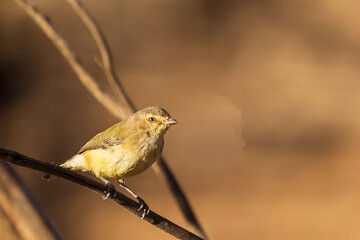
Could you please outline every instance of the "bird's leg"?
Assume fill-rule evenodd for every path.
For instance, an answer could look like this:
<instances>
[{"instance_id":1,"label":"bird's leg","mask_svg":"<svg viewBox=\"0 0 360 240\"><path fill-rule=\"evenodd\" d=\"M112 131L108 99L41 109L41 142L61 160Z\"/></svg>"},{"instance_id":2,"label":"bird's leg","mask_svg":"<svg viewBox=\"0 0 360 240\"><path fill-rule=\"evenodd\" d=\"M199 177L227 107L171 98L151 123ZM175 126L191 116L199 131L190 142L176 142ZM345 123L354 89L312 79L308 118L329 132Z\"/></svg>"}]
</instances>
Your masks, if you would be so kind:
<instances>
[{"instance_id":1,"label":"bird's leg","mask_svg":"<svg viewBox=\"0 0 360 240\"><path fill-rule=\"evenodd\" d=\"M142 198L141 198L137 195L130 189L125 185L125 181L121 179L117 179L119 185L132 195L133 197L137 199L137 200L140 205L139 209L138 210L139 212L142 208L143 209L143 213L141 219L145 219L143 218L150 212L150 208L149 207Z\"/></svg>"},{"instance_id":2,"label":"bird's leg","mask_svg":"<svg viewBox=\"0 0 360 240\"><path fill-rule=\"evenodd\" d=\"M106 194L106 197L103 196L103 198L102 196L103 200L109 199L108 198L110 195L111 193L112 195L115 189L113 185L106 179L103 177L99 175L99 176L96 177L98 178L103 182L104 182L107 187L107 189L104 193Z\"/></svg>"}]
</instances>

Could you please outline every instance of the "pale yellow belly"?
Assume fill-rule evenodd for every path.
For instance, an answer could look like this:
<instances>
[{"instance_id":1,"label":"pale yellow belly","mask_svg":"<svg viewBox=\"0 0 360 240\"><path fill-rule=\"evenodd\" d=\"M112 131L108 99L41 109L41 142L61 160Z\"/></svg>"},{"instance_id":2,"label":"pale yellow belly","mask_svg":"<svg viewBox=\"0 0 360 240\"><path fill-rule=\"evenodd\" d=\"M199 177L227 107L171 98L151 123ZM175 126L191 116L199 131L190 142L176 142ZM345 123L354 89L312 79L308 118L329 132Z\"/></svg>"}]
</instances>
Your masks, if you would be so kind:
<instances>
[{"instance_id":1,"label":"pale yellow belly","mask_svg":"<svg viewBox=\"0 0 360 240\"><path fill-rule=\"evenodd\" d=\"M110 149L102 149L90 150L81 154L85 157L86 170L94 173L95 175L110 178L125 178L136 175L144 171L152 165L156 161L159 156L155 151L151 153L145 158L140 158L131 152L124 152L121 147L114 147Z\"/></svg>"}]
</instances>

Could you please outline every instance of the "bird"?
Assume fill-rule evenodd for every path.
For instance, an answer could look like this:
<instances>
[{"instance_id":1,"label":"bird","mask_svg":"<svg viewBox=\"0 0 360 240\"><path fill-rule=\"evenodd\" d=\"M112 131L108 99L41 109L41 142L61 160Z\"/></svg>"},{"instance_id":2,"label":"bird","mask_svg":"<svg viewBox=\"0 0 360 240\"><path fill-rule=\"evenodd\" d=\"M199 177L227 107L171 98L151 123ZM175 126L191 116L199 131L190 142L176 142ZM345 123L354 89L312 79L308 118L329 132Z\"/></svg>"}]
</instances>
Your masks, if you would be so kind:
<instances>
[{"instance_id":1,"label":"bird","mask_svg":"<svg viewBox=\"0 0 360 240\"><path fill-rule=\"evenodd\" d=\"M179 123L164 109L157 106L151 106L135 112L126 119L116 124L91 138L79 151L79 152L59 166L73 170L80 170L84 172L91 172L107 186L105 193L107 199L114 190L114 186L109 182L108 178L116 178L119 185L134 197L138 202L140 206L138 211L143 210L141 220L149 213L150 209L146 202L128 187L125 184L125 179L129 177L137 175L143 172L147 169L159 158L164 146L164 135L171 126ZM50 175L46 173L42 179L49 179Z\"/></svg>"}]
</instances>

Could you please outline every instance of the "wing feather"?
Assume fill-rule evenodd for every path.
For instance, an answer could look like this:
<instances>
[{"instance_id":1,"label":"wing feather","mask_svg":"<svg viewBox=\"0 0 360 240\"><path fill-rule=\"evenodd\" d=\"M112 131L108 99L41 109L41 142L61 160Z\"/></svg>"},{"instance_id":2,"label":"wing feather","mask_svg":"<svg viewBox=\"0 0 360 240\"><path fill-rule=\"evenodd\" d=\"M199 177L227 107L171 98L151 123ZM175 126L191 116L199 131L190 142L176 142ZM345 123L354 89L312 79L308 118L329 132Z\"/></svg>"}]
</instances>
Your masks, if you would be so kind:
<instances>
[{"instance_id":1,"label":"wing feather","mask_svg":"<svg viewBox=\"0 0 360 240\"><path fill-rule=\"evenodd\" d=\"M79 150L78 154L80 154L88 150L101 149L105 149L111 146L121 145L121 144L125 138L124 135L124 122L121 122L96 135L92 138Z\"/></svg>"}]
</instances>

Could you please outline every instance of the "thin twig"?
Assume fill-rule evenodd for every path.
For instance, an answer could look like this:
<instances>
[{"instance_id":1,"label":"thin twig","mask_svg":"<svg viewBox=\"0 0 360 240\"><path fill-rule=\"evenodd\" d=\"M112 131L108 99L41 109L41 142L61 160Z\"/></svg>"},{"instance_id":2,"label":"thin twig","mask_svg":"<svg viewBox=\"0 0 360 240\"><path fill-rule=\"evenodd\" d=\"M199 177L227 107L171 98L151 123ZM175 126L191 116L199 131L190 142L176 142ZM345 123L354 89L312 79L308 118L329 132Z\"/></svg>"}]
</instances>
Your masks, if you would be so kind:
<instances>
[{"instance_id":1,"label":"thin twig","mask_svg":"<svg viewBox=\"0 0 360 240\"><path fill-rule=\"evenodd\" d=\"M115 72L114 67L113 60L109 46L104 35L93 18L81 2L77 0L66 0L76 13L81 19L84 23L87 28L94 39L101 55L102 65L106 78L119 101L121 101L121 106L130 109L134 112L136 110L134 105L130 99L127 95L118 78Z\"/></svg>"},{"instance_id":2,"label":"thin twig","mask_svg":"<svg viewBox=\"0 0 360 240\"><path fill-rule=\"evenodd\" d=\"M101 183L68 169L61 167L57 165L35 159L14 151L0 147L0 159L17 165L33 169L51 174L76 183L96 192L102 196L106 196L105 191L107 190L107 186ZM145 217L144 220L179 239L188 240L198 240L203 239L168 220L154 212L150 211ZM114 195L110 195L109 199L125 208L140 218L141 218L142 212L136 210L139 208L139 204L127 197L123 194L115 190Z\"/></svg>"},{"instance_id":3,"label":"thin twig","mask_svg":"<svg viewBox=\"0 0 360 240\"><path fill-rule=\"evenodd\" d=\"M1 235L0 239L19 239L26 240L35 239L58 240L65 240L65 239L54 225L46 212L34 196L24 181L14 169L11 163L0 161L0 221L2 222L0 225L0 231ZM11 236L17 236L14 238Z\"/></svg>"},{"instance_id":4,"label":"thin twig","mask_svg":"<svg viewBox=\"0 0 360 240\"><path fill-rule=\"evenodd\" d=\"M116 95L121 102L126 102L121 106L130 108L132 111L136 111L136 109L130 98L126 93L119 80L114 69L114 66L110 48L101 30L94 19L90 14L82 3L78 0L66 0L85 24L95 41L100 53L102 62L101 65L107 79L111 87L115 92ZM164 157L161 157L153 167L153 168L158 175L164 178L177 202L185 218L195 229L195 230L205 238L208 239L206 234L196 217L194 212L191 207L190 204L172 172L168 166Z\"/></svg>"},{"instance_id":5,"label":"thin twig","mask_svg":"<svg viewBox=\"0 0 360 240\"><path fill-rule=\"evenodd\" d=\"M103 103L104 107L110 112L114 115L121 119L124 119L132 113L127 108L123 108L117 103L108 95L104 93L96 83L94 79L84 68L79 60L72 51L67 43L57 30L52 26L48 18L41 14L34 4L31 3L27 0L14 0L17 4L25 10L25 11L43 31L48 38L54 43L57 48L68 62L71 67L77 75L83 84L99 102Z\"/></svg>"},{"instance_id":6,"label":"thin twig","mask_svg":"<svg viewBox=\"0 0 360 240\"><path fill-rule=\"evenodd\" d=\"M198 234L199 234L205 239L209 239L209 238L197 219L194 212L191 207L190 203L187 198L171 171L168 166L163 156L161 156L156 163L153 168L158 175L163 177L168 184L171 191L184 215L185 218Z\"/></svg>"},{"instance_id":7,"label":"thin twig","mask_svg":"<svg viewBox=\"0 0 360 240\"><path fill-rule=\"evenodd\" d=\"M113 63L109 48L102 33L93 19L89 15L79 0L67 0L84 22L94 38L99 49L105 74L112 88L114 88L121 103L114 100L99 87L96 81L84 68L59 32L52 25L47 17L41 14L36 7L27 0L13 0L18 3L43 31L48 38L52 41L64 57L68 62L70 66L78 76L82 83L95 98L111 113L120 119L124 119L130 115L136 109L125 92L117 78L114 70ZM196 217L189 202L180 186L163 157L161 157L154 166L154 168L158 174L162 175L176 200L185 218L204 238L208 239L204 231Z\"/></svg>"}]
</instances>

